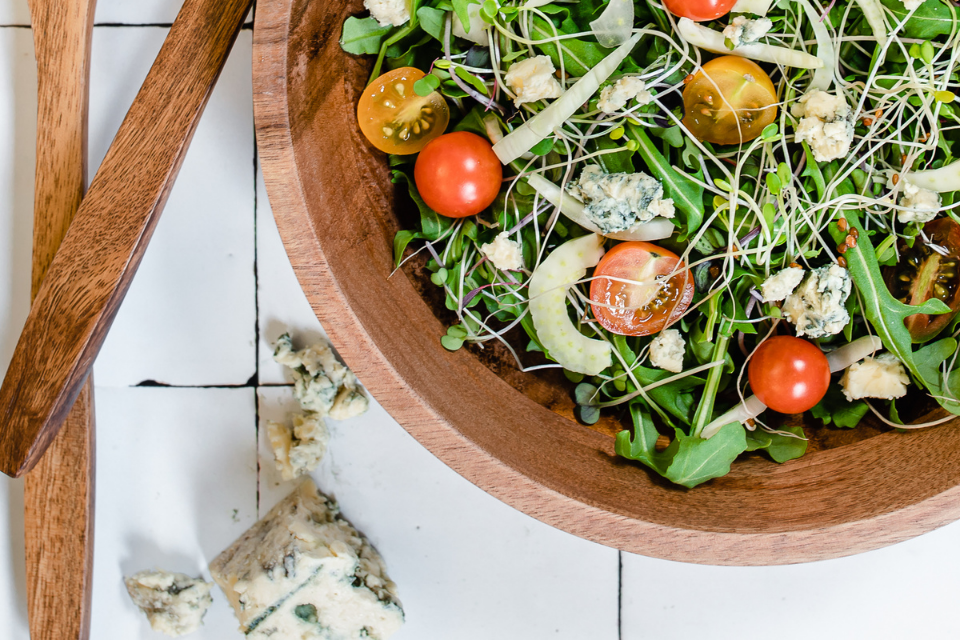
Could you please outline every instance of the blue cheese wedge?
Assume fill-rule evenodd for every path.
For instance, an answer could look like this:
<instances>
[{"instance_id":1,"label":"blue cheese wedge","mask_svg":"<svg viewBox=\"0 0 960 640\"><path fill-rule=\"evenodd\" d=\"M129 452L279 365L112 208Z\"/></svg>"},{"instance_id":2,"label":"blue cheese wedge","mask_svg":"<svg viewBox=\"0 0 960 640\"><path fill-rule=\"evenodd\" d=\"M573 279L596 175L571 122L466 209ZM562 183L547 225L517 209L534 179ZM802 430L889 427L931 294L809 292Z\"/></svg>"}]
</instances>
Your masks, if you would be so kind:
<instances>
[{"instance_id":1,"label":"blue cheese wedge","mask_svg":"<svg viewBox=\"0 0 960 640\"><path fill-rule=\"evenodd\" d=\"M175 573L159 570L140 572L124 580L125 584L133 603L145 613L153 630L174 637L179 637L193 632L200 628L204 615L213 602L210 593L213 584L181 573Z\"/></svg>"},{"instance_id":2,"label":"blue cheese wedge","mask_svg":"<svg viewBox=\"0 0 960 640\"><path fill-rule=\"evenodd\" d=\"M242 631L248 638L258 640L354 640L367 639L386 640L400 628L404 620L404 612L396 594L396 586L387 576L382 558L367 540L340 515L337 503L319 493L313 482L307 479L210 564L211 573L235 610Z\"/></svg>"}]
</instances>

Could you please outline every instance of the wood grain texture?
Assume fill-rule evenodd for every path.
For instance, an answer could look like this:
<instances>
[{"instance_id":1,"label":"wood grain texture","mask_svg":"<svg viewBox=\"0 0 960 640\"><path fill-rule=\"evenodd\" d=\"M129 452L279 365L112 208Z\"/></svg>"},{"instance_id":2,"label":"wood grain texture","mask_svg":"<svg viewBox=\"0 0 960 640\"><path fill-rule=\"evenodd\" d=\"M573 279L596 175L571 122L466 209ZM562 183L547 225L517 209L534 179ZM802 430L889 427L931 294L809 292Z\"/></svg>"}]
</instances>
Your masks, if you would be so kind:
<instances>
[{"instance_id":1,"label":"wood grain texture","mask_svg":"<svg viewBox=\"0 0 960 640\"><path fill-rule=\"evenodd\" d=\"M186 0L157 58L117 134L39 289L0 391L0 471L15 478L32 468L52 441L78 395L141 260L180 167L200 117L251 4L251 0Z\"/></svg>"},{"instance_id":2,"label":"wood grain texture","mask_svg":"<svg viewBox=\"0 0 960 640\"><path fill-rule=\"evenodd\" d=\"M31 640L87 640L90 630L93 563L95 473L95 427L92 382L89 378L57 437L38 466L24 478L27 597ZM37 159L35 186L32 296L36 296L44 276L82 200L86 185L87 123L91 47L95 0L31 0L30 7L38 70Z\"/></svg>"},{"instance_id":3,"label":"wood grain texture","mask_svg":"<svg viewBox=\"0 0 960 640\"><path fill-rule=\"evenodd\" d=\"M254 38L254 98L259 153L272 206L288 254L307 297L340 352L385 408L421 443L460 474L503 501L547 523L586 538L635 553L688 562L735 565L787 564L849 555L901 541L960 518L960 430L953 425L899 435L872 426L835 438L817 438L818 448L803 458L780 466L755 456L738 462L729 475L691 490L674 487L635 464L615 456L608 428L593 431L570 420L559 398L570 395L568 386L550 392L547 381L518 382L507 363L492 362L465 349L451 353L440 347L442 309L431 304L414 269L393 274L392 239L412 207L391 183L386 158L367 143L356 126L355 107L370 69L370 60L344 54L337 43L345 17L364 11L360 0L278 0L258 6Z\"/></svg>"}]
</instances>

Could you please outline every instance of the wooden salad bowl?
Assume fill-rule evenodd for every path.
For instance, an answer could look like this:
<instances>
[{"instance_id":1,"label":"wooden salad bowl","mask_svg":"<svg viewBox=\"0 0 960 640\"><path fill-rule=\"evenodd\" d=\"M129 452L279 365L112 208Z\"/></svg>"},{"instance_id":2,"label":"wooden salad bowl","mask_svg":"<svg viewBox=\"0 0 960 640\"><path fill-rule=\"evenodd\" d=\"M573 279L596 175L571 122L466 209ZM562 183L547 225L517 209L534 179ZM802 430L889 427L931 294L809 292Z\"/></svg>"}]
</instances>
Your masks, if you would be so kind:
<instances>
[{"instance_id":1,"label":"wooden salad bowl","mask_svg":"<svg viewBox=\"0 0 960 640\"><path fill-rule=\"evenodd\" d=\"M344 19L363 10L360 0L274 0L257 4L254 44L254 97L259 152L270 200L286 249L306 296L344 358L376 398L409 433L450 467L489 493L533 517L574 534L622 550L671 560L722 565L764 565L803 562L854 554L905 540L960 518L960 430L952 425L899 433L866 421L853 431L808 424L809 450L803 458L780 465L753 454L735 463L730 474L690 490L676 487L614 454L614 434L624 426L612 416L589 428L573 420L572 385L561 376L520 373L502 349L446 351L439 342L451 318L418 264L393 273L393 236L414 218L413 203L391 182L386 158L362 137L354 113L373 61L343 53L338 43Z\"/></svg>"}]
</instances>

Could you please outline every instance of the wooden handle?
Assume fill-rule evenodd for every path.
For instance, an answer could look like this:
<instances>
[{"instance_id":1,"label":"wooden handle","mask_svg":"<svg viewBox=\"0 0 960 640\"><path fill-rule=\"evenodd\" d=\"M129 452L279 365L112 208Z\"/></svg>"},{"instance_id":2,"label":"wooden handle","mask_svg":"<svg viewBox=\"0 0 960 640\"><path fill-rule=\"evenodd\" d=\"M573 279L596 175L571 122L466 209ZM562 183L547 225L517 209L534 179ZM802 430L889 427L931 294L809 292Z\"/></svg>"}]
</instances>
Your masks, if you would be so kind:
<instances>
[{"instance_id":1,"label":"wooden handle","mask_svg":"<svg viewBox=\"0 0 960 640\"><path fill-rule=\"evenodd\" d=\"M95 429L92 383L89 379L47 454L25 480L25 527L27 594L31 640L88 640L90 623L93 563L95 464ZM36 170L32 293L34 297L71 221L80 206L86 184L86 154L90 59L95 0L31 0L30 7L38 69L37 163Z\"/></svg>"},{"instance_id":2,"label":"wooden handle","mask_svg":"<svg viewBox=\"0 0 960 640\"><path fill-rule=\"evenodd\" d=\"M193 133L250 6L252 0L186 0L159 55L118 132L38 292L0 391L0 471L15 478L34 467L50 444L77 397L143 255L178 172Z\"/></svg>"}]
</instances>

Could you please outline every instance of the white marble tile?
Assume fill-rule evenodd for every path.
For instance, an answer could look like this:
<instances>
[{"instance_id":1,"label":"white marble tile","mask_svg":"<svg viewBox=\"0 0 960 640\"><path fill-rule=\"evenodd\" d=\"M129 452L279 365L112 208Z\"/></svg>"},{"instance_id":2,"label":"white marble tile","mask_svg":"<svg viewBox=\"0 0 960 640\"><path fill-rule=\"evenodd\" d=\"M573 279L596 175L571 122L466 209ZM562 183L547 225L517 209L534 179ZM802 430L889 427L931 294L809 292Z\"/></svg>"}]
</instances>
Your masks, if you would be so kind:
<instances>
[{"instance_id":1,"label":"white marble tile","mask_svg":"<svg viewBox=\"0 0 960 640\"><path fill-rule=\"evenodd\" d=\"M259 380L261 384L281 384L291 382L282 366L274 362L272 355L276 339L288 330L299 345L309 343L326 335L300 287L281 240L264 185L262 172L258 166L257 179L257 266L259 322L258 365Z\"/></svg>"},{"instance_id":2,"label":"white marble tile","mask_svg":"<svg viewBox=\"0 0 960 640\"><path fill-rule=\"evenodd\" d=\"M253 389L118 389L97 387L98 448L95 556L92 637L98 640L131 640L163 637L150 630L146 618L131 603L121 579L138 571L157 567L210 578L207 564L256 520L257 496L256 422ZM221 591L213 589L214 603L200 632L189 637L196 640L217 640L234 637L237 622Z\"/></svg>"},{"instance_id":3,"label":"white marble tile","mask_svg":"<svg viewBox=\"0 0 960 640\"><path fill-rule=\"evenodd\" d=\"M0 0L0 26L18 25L27 27L30 23L29 6L27 0Z\"/></svg>"},{"instance_id":4,"label":"white marble tile","mask_svg":"<svg viewBox=\"0 0 960 640\"><path fill-rule=\"evenodd\" d=\"M960 638L960 611L956 604L960 596L960 522L895 546L847 558L808 564L777 567L711 567L676 563L623 554L623 640L689 640L708 631L710 640L745 640L775 638L779 640L837 639L903 640L908 637L941 640Z\"/></svg>"},{"instance_id":5,"label":"white marble tile","mask_svg":"<svg viewBox=\"0 0 960 640\"><path fill-rule=\"evenodd\" d=\"M96 24L124 25L162 25L171 24L176 18L183 4L183 0L97 0L95 20ZM252 10L247 19L248 23L252 22ZM5 2L9 2L17 0L0 0L0 6Z\"/></svg>"},{"instance_id":6,"label":"white marble tile","mask_svg":"<svg viewBox=\"0 0 960 640\"><path fill-rule=\"evenodd\" d=\"M256 313L254 275L254 154L251 76L251 33L245 30L239 38L199 126L175 186L140 267L98 359L96 369L98 384L105 386L135 385L147 379L174 385L243 384L254 375L256 364ZM163 28L96 28L92 72L90 135L91 167L98 166L166 35Z\"/></svg>"},{"instance_id":7,"label":"white marble tile","mask_svg":"<svg viewBox=\"0 0 960 640\"><path fill-rule=\"evenodd\" d=\"M5 373L29 309L35 155L36 109L36 67L33 55L32 33L28 29L0 28L0 142L0 200L0 374Z\"/></svg>"},{"instance_id":8,"label":"white marble tile","mask_svg":"<svg viewBox=\"0 0 960 640\"><path fill-rule=\"evenodd\" d=\"M24 554L23 482L0 475L0 619L4 626L4 637L8 637L12 640L27 640L29 634L27 617L25 561Z\"/></svg>"},{"instance_id":9,"label":"white marble tile","mask_svg":"<svg viewBox=\"0 0 960 640\"><path fill-rule=\"evenodd\" d=\"M394 639L435 638L478 639L503 638L607 640L617 639L618 552L556 530L510 508L463 479L430 454L374 403L367 415L343 422L329 421L332 437L329 453L314 476L320 489L338 498L345 517L366 534L384 556L390 576L397 582L407 615L407 623ZM271 451L261 435L261 514L289 492L293 485L276 483ZM260 419L283 419L293 405L288 387L260 388Z\"/></svg>"}]
</instances>

